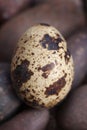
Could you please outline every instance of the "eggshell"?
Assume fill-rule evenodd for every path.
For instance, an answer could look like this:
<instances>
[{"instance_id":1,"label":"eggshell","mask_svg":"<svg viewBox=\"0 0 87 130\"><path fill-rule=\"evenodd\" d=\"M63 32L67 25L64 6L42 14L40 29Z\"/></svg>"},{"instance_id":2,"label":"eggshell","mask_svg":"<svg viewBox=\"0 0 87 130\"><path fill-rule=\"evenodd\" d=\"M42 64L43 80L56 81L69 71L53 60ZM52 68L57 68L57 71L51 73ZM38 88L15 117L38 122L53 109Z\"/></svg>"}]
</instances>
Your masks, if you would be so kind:
<instances>
[{"instance_id":1,"label":"eggshell","mask_svg":"<svg viewBox=\"0 0 87 130\"><path fill-rule=\"evenodd\" d=\"M73 66L73 61L69 51L67 48L66 42L58 30L51 26L50 25L41 23L37 25L33 26L25 32L22 36L19 41L13 57L11 67L11 71L12 79L14 87L15 88L18 95L29 105L36 107L40 106L41 107L45 107L49 108L52 107L64 99L68 92L70 91L74 73Z\"/></svg>"}]
</instances>

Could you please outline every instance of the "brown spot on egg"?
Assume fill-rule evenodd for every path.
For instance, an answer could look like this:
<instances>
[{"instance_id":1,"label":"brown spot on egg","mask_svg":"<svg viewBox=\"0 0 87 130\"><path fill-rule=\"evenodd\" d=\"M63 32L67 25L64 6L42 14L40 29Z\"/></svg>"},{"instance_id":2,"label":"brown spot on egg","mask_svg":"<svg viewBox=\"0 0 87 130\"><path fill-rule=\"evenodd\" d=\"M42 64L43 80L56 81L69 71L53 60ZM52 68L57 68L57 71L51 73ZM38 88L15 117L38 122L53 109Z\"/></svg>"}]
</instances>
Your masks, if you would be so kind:
<instances>
[{"instance_id":1,"label":"brown spot on egg","mask_svg":"<svg viewBox=\"0 0 87 130\"><path fill-rule=\"evenodd\" d=\"M51 54L55 54L57 52L55 51Z\"/></svg>"},{"instance_id":2,"label":"brown spot on egg","mask_svg":"<svg viewBox=\"0 0 87 130\"><path fill-rule=\"evenodd\" d=\"M31 54L32 55L34 55L33 51Z\"/></svg>"},{"instance_id":3,"label":"brown spot on egg","mask_svg":"<svg viewBox=\"0 0 87 130\"><path fill-rule=\"evenodd\" d=\"M47 78L50 73L48 72L45 73L44 74L43 72L42 77Z\"/></svg>"},{"instance_id":4,"label":"brown spot on egg","mask_svg":"<svg viewBox=\"0 0 87 130\"><path fill-rule=\"evenodd\" d=\"M40 23L40 25L45 26L51 26L49 24L45 23Z\"/></svg>"},{"instance_id":5,"label":"brown spot on egg","mask_svg":"<svg viewBox=\"0 0 87 130\"><path fill-rule=\"evenodd\" d=\"M30 94L29 99L33 99L32 100L34 99L34 95Z\"/></svg>"},{"instance_id":6,"label":"brown spot on egg","mask_svg":"<svg viewBox=\"0 0 87 130\"><path fill-rule=\"evenodd\" d=\"M36 100L32 100L33 98L33 97L28 100L27 97L24 97L23 99L26 104L32 107L32 106L38 108L38 102Z\"/></svg>"},{"instance_id":7,"label":"brown spot on egg","mask_svg":"<svg viewBox=\"0 0 87 130\"><path fill-rule=\"evenodd\" d=\"M50 72L55 66L55 64L53 63L49 63L51 64L48 64L42 67L43 68L39 67L38 66L38 71L42 70L43 72L42 76L45 78L47 78L50 73Z\"/></svg>"},{"instance_id":8,"label":"brown spot on egg","mask_svg":"<svg viewBox=\"0 0 87 130\"><path fill-rule=\"evenodd\" d=\"M30 36L30 40L32 37L33 36Z\"/></svg>"},{"instance_id":9,"label":"brown spot on egg","mask_svg":"<svg viewBox=\"0 0 87 130\"><path fill-rule=\"evenodd\" d=\"M22 61L20 65L17 65L16 69L12 72L13 78L14 85L15 83L17 87L21 87L22 83L28 82L26 81L29 80L33 74L33 72L32 71L28 69L28 67L30 63L29 61L25 59L26 60Z\"/></svg>"},{"instance_id":10,"label":"brown spot on egg","mask_svg":"<svg viewBox=\"0 0 87 130\"><path fill-rule=\"evenodd\" d=\"M32 92L35 93L35 91L36 90L32 89Z\"/></svg>"},{"instance_id":11,"label":"brown spot on egg","mask_svg":"<svg viewBox=\"0 0 87 130\"><path fill-rule=\"evenodd\" d=\"M26 94L30 92L30 90L26 88L26 89L20 91L20 93L25 96L26 96Z\"/></svg>"},{"instance_id":12,"label":"brown spot on egg","mask_svg":"<svg viewBox=\"0 0 87 130\"><path fill-rule=\"evenodd\" d=\"M25 48L26 47L21 47L21 51L22 49L24 52Z\"/></svg>"},{"instance_id":13,"label":"brown spot on egg","mask_svg":"<svg viewBox=\"0 0 87 130\"><path fill-rule=\"evenodd\" d=\"M35 70L36 68L39 72L41 69L41 67L37 67L39 68L35 67Z\"/></svg>"},{"instance_id":14,"label":"brown spot on egg","mask_svg":"<svg viewBox=\"0 0 87 130\"><path fill-rule=\"evenodd\" d=\"M25 43L29 40L25 40L24 43Z\"/></svg>"},{"instance_id":15,"label":"brown spot on egg","mask_svg":"<svg viewBox=\"0 0 87 130\"><path fill-rule=\"evenodd\" d=\"M65 85L66 83L66 79L65 81L66 73L64 76L55 82L47 88L46 89L45 93L47 96L54 95L58 95L58 94Z\"/></svg>"},{"instance_id":16,"label":"brown spot on egg","mask_svg":"<svg viewBox=\"0 0 87 130\"><path fill-rule=\"evenodd\" d=\"M51 64L48 64L42 67L38 67L38 71L42 70L43 72L50 71L55 67L55 64L53 63L49 63Z\"/></svg>"},{"instance_id":17,"label":"brown spot on egg","mask_svg":"<svg viewBox=\"0 0 87 130\"><path fill-rule=\"evenodd\" d=\"M49 63L51 64L48 64L42 67L41 69L43 72L52 70L55 66L55 64L53 63Z\"/></svg>"},{"instance_id":18,"label":"brown spot on egg","mask_svg":"<svg viewBox=\"0 0 87 130\"><path fill-rule=\"evenodd\" d=\"M71 56L69 50L67 48L67 51L65 53L65 60L66 64L68 64L70 57Z\"/></svg>"},{"instance_id":19,"label":"brown spot on egg","mask_svg":"<svg viewBox=\"0 0 87 130\"><path fill-rule=\"evenodd\" d=\"M63 58L62 54L63 53L59 54L60 58L62 59Z\"/></svg>"},{"instance_id":20,"label":"brown spot on egg","mask_svg":"<svg viewBox=\"0 0 87 130\"><path fill-rule=\"evenodd\" d=\"M45 106L45 104L43 103L40 105Z\"/></svg>"},{"instance_id":21,"label":"brown spot on egg","mask_svg":"<svg viewBox=\"0 0 87 130\"><path fill-rule=\"evenodd\" d=\"M43 48L47 48L49 50L58 50L59 46L57 45L64 40L62 39L61 38L58 34L57 38L53 37L49 36L51 35L45 34L42 40L40 40L40 42Z\"/></svg>"},{"instance_id":22,"label":"brown spot on egg","mask_svg":"<svg viewBox=\"0 0 87 130\"><path fill-rule=\"evenodd\" d=\"M34 47L38 47L40 45L38 44Z\"/></svg>"}]
</instances>

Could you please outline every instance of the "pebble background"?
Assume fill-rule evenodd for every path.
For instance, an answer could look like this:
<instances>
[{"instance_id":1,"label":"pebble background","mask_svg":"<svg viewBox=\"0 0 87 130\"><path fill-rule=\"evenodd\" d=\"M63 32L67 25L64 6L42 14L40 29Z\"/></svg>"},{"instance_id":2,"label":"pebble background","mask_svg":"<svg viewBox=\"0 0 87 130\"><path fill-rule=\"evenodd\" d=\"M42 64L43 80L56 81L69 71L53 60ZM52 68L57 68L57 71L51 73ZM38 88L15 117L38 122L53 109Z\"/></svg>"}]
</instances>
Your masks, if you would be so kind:
<instances>
[{"instance_id":1,"label":"pebble background","mask_svg":"<svg viewBox=\"0 0 87 130\"><path fill-rule=\"evenodd\" d=\"M87 74L87 0L31 0L11 0L3 1L5 0L0 0L0 130L56 130L87 130ZM75 72L75 76L70 93L68 95L60 104L55 106L54 108L48 110L46 109L39 109L39 110L31 108L21 102L17 96L12 88L12 85L10 75L10 65L13 53L14 48L15 50L16 44L17 42L22 33L23 33L32 25L36 24L37 23L47 23L57 28L62 34L65 38L68 44L68 47L72 54L74 60Z\"/></svg>"}]
</instances>

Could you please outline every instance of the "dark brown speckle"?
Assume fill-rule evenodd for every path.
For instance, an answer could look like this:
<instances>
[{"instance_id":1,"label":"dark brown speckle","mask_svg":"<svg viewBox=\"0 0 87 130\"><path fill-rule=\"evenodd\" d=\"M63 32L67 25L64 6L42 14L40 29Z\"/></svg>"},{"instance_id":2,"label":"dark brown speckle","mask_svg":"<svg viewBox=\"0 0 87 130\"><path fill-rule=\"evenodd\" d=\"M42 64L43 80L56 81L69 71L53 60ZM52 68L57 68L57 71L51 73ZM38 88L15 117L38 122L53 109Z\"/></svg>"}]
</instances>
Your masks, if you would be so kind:
<instances>
[{"instance_id":1,"label":"dark brown speckle","mask_svg":"<svg viewBox=\"0 0 87 130\"><path fill-rule=\"evenodd\" d=\"M58 44L64 40L62 39L61 38L58 34L57 38L52 37L47 34L46 33L41 41L40 39L40 42L43 48L47 48L49 50L58 50L59 48Z\"/></svg>"},{"instance_id":2,"label":"dark brown speckle","mask_svg":"<svg viewBox=\"0 0 87 130\"><path fill-rule=\"evenodd\" d=\"M28 82L26 81L29 80L33 74L33 72L32 71L28 69L29 63L30 65L29 60L28 62L25 58L24 62L23 60L20 65L17 65L16 69L12 72L13 80L15 86L16 86L18 87L16 88L21 87L22 83Z\"/></svg>"},{"instance_id":3,"label":"dark brown speckle","mask_svg":"<svg viewBox=\"0 0 87 130\"><path fill-rule=\"evenodd\" d=\"M31 54L32 55L34 55L33 51Z\"/></svg>"},{"instance_id":4,"label":"dark brown speckle","mask_svg":"<svg viewBox=\"0 0 87 130\"><path fill-rule=\"evenodd\" d=\"M42 77L47 78L49 74L49 71L48 73L44 73L43 72Z\"/></svg>"},{"instance_id":5,"label":"dark brown speckle","mask_svg":"<svg viewBox=\"0 0 87 130\"><path fill-rule=\"evenodd\" d=\"M67 48L67 51L65 53L65 61L67 65L70 59L70 55L71 57L69 50Z\"/></svg>"},{"instance_id":6,"label":"dark brown speckle","mask_svg":"<svg viewBox=\"0 0 87 130\"><path fill-rule=\"evenodd\" d=\"M50 56L47 57L50 58Z\"/></svg>"},{"instance_id":7,"label":"dark brown speckle","mask_svg":"<svg viewBox=\"0 0 87 130\"><path fill-rule=\"evenodd\" d=\"M55 54L57 52L55 51L51 54Z\"/></svg>"},{"instance_id":8,"label":"dark brown speckle","mask_svg":"<svg viewBox=\"0 0 87 130\"><path fill-rule=\"evenodd\" d=\"M55 66L55 64L53 63L49 63L51 64L48 64L42 67L41 69L43 72L52 70Z\"/></svg>"},{"instance_id":9,"label":"dark brown speckle","mask_svg":"<svg viewBox=\"0 0 87 130\"><path fill-rule=\"evenodd\" d=\"M45 23L40 23L40 25L45 26L51 26L49 24Z\"/></svg>"},{"instance_id":10,"label":"dark brown speckle","mask_svg":"<svg viewBox=\"0 0 87 130\"><path fill-rule=\"evenodd\" d=\"M30 36L30 40L32 37L33 36Z\"/></svg>"},{"instance_id":11,"label":"dark brown speckle","mask_svg":"<svg viewBox=\"0 0 87 130\"><path fill-rule=\"evenodd\" d=\"M24 43L25 43L29 40L25 40Z\"/></svg>"},{"instance_id":12,"label":"dark brown speckle","mask_svg":"<svg viewBox=\"0 0 87 130\"><path fill-rule=\"evenodd\" d=\"M36 90L32 89L32 92L35 93L35 91Z\"/></svg>"},{"instance_id":13,"label":"dark brown speckle","mask_svg":"<svg viewBox=\"0 0 87 130\"><path fill-rule=\"evenodd\" d=\"M45 78L47 78L50 73L50 72L55 66L55 64L53 63L49 63L51 64L48 64L42 67L43 68L39 67L38 66L38 71L42 70L43 72L42 76Z\"/></svg>"},{"instance_id":14,"label":"dark brown speckle","mask_svg":"<svg viewBox=\"0 0 87 130\"><path fill-rule=\"evenodd\" d=\"M65 85L66 84L66 80L65 79L66 75L65 75L57 81L55 82L47 88L46 89L45 94L48 96L53 95L57 95Z\"/></svg>"},{"instance_id":15,"label":"dark brown speckle","mask_svg":"<svg viewBox=\"0 0 87 130\"><path fill-rule=\"evenodd\" d=\"M26 88L25 90L20 91L21 94L25 96L26 96L26 94L30 92L30 90Z\"/></svg>"}]
</instances>

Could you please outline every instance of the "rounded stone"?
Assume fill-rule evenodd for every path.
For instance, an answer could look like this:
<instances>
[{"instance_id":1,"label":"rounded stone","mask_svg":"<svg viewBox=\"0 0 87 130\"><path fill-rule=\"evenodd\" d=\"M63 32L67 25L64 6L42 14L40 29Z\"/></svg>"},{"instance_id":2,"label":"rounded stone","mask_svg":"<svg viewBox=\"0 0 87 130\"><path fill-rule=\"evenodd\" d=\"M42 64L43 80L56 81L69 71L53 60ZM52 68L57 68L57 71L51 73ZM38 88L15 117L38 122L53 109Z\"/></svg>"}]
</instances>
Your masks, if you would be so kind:
<instances>
[{"instance_id":1,"label":"rounded stone","mask_svg":"<svg viewBox=\"0 0 87 130\"><path fill-rule=\"evenodd\" d=\"M64 103L61 105L57 111L57 121L61 129L68 130L86 130L87 128L87 84L82 86L81 86L77 88L72 91L71 92L68 96Z\"/></svg>"}]
</instances>

